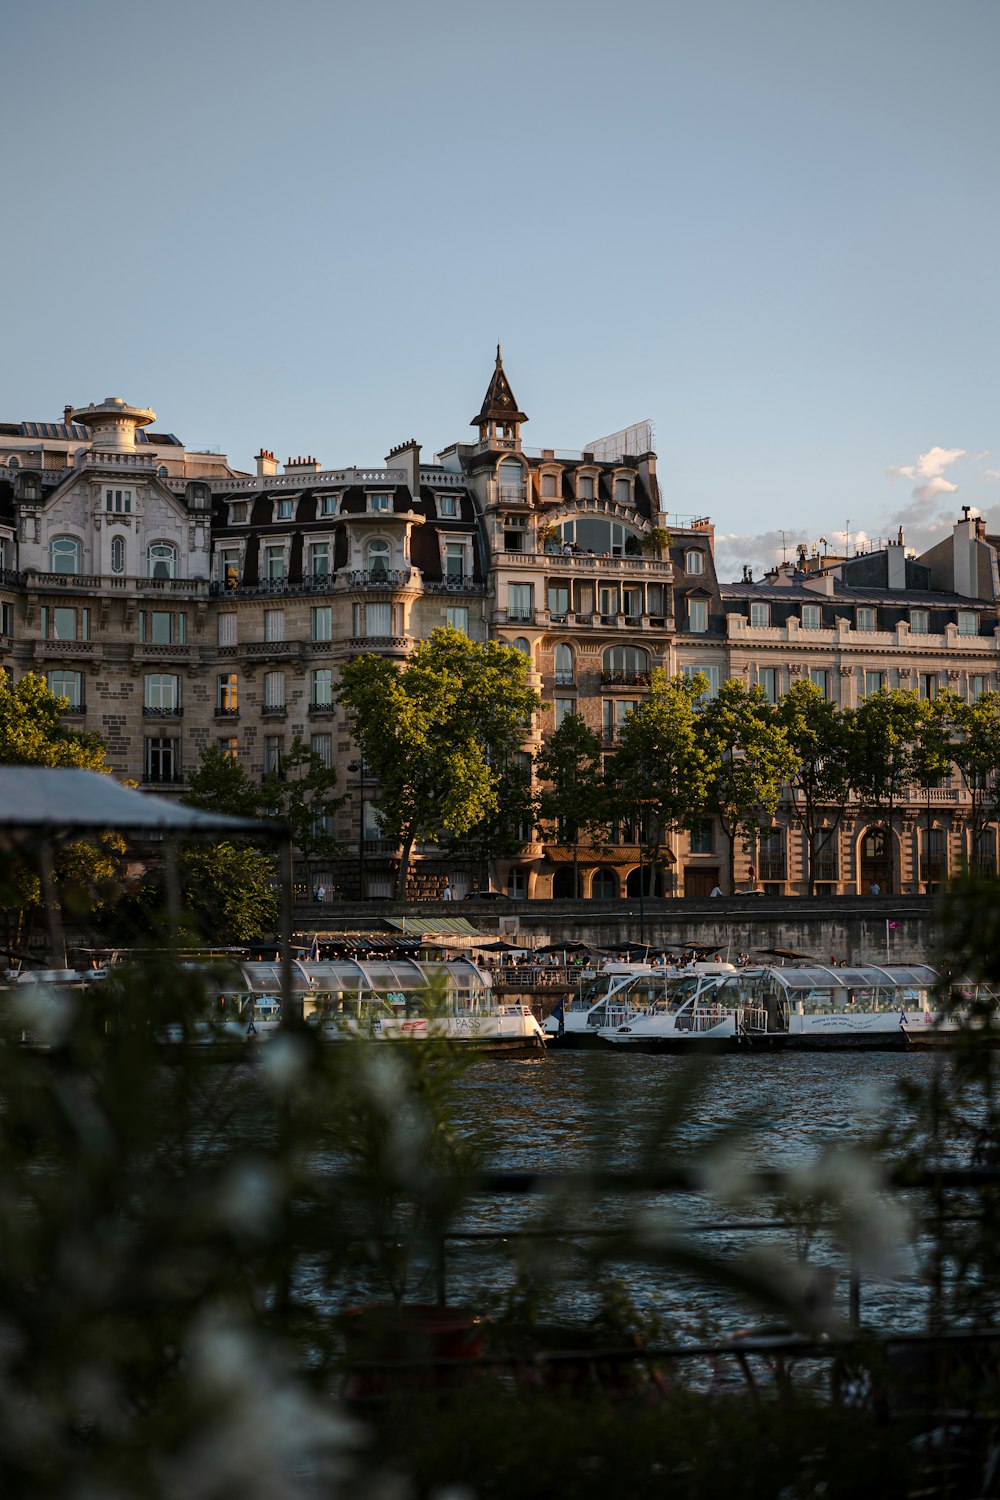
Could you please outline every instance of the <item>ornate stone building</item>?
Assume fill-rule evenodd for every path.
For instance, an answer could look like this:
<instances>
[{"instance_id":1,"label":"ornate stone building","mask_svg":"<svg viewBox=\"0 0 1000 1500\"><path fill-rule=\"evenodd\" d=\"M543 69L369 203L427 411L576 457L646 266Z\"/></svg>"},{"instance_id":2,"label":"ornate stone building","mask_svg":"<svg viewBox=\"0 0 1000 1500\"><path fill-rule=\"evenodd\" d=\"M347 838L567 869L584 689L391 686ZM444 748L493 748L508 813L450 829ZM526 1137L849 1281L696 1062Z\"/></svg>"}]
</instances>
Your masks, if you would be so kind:
<instances>
[{"instance_id":1,"label":"ornate stone building","mask_svg":"<svg viewBox=\"0 0 1000 1500\"><path fill-rule=\"evenodd\" d=\"M932 692L946 681L971 694L996 683L997 549L974 521L959 522L951 539L915 562L900 545L824 572L780 571L766 583L718 586L709 520L667 516L647 431L633 430L574 454L522 444L526 416L514 397L499 351L470 442L456 443L425 460L415 439L392 448L382 467L327 469L311 456L279 462L262 448L253 474L237 472L218 454L188 451L175 436L156 432L154 412L113 399L65 412L62 423L0 423L0 653L8 671L40 671L69 702L68 721L103 734L113 769L159 791L181 788L204 746L215 741L258 776L278 767L296 735L336 767L351 799L333 828L351 854L322 880L346 894L388 895L396 851L384 843L373 809L373 788L334 696L341 663L363 650L399 658L445 622L479 640L502 639L530 657L532 681L549 707L526 751L568 713L579 712L612 748L625 715L641 698L653 669L707 673L713 692L728 675L744 675L775 696L805 672L839 702L852 703L880 682ZM933 797L931 822L915 804L902 828L899 865L909 889L931 880L963 848L960 791L952 785ZM499 888L530 898L572 894L573 869L564 853L527 830L523 852L492 872ZM707 895L725 868L713 830L708 825L674 842L659 889L666 893ZM738 871L739 887L754 856L768 888L791 893L803 888L800 837L787 801L763 850L749 851ZM639 852L626 836L581 860L581 895L605 898L638 894ZM857 818L844 828L824 886L837 892L863 888L879 864L871 830ZM432 896L448 874L458 896L472 877L430 847L417 852L414 892Z\"/></svg>"}]
</instances>

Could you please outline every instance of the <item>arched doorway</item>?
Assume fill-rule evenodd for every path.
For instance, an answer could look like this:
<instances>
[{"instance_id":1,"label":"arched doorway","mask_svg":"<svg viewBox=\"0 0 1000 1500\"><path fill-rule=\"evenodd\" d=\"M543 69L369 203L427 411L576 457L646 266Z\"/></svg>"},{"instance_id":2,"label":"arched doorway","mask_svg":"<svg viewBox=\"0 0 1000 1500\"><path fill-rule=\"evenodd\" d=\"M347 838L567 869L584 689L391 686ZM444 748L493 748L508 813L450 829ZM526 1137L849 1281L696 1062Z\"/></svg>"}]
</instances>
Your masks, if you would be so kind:
<instances>
[{"instance_id":1,"label":"arched doorway","mask_svg":"<svg viewBox=\"0 0 1000 1500\"><path fill-rule=\"evenodd\" d=\"M570 899L574 897L574 871L572 865L564 865L557 870L553 878L552 894L554 899ZM575 895L581 895L578 888Z\"/></svg>"},{"instance_id":2,"label":"arched doorway","mask_svg":"<svg viewBox=\"0 0 1000 1500\"><path fill-rule=\"evenodd\" d=\"M626 894L629 899L638 899L640 895L660 897L664 896L664 880L662 871L658 870L651 872L649 866L632 870L627 878L626 887Z\"/></svg>"},{"instance_id":3,"label":"arched doorway","mask_svg":"<svg viewBox=\"0 0 1000 1500\"><path fill-rule=\"evenodd\" d=\"M882 894L888 894L890 887L890 856L889 831L883 827L874 827L866 830L862 836L860 848L860 891L863 895L868 893L873 884L877 884Z\"/></svg>"},{"instance_id":4,"label":"arched doorway","mask_svg":"<svg viewBox=\"0 0 1000 1500\"><path fill-rule=\"evenodd\" d=\"M620 896L620 883L617 875L613 870L605 869L598 869L594 875L591 890L591 898L595 900L617 900Z\"/></svg>"}]
</instances>

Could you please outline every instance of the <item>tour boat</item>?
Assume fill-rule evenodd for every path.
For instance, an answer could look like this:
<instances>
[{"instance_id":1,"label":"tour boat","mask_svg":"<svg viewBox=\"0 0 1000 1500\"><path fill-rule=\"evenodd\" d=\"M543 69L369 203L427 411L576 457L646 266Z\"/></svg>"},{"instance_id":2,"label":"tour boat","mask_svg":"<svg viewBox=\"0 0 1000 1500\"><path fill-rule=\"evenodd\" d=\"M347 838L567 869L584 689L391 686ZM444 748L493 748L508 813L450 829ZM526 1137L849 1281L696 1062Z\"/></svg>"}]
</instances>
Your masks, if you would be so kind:
<instances>
[{"instance_id":1,"label":"tour boat","mask_svg":"<svg viewBox=\"0 0 1000 1500\"><path fill-rule=\"evenodd\" d=\"M583 974L577 996L556 1006L546 1019L545 1028L550 1046L568 1048L591 1048L599 1045L607 1030L621 1028L633 1017L655 1005L670 1006L681 987L696 978L712 988L721 979L737 973L735 966L726 962L692 962L683 966L660 966L647 963L607 963L600 971Z\"/></svg>"}]
</instances>

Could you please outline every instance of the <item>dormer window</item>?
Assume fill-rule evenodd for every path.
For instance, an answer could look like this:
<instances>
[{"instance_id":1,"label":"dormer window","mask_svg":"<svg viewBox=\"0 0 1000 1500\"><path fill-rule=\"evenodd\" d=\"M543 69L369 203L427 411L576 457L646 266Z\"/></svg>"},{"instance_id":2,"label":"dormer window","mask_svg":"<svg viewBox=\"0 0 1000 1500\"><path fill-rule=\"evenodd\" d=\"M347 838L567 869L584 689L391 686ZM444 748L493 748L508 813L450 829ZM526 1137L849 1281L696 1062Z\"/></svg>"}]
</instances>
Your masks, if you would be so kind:
<instances>
[{"instance_id":1,"label":"dormer window","mask_svg":"<svg viewBox=\"0 0 1000 1500\"><path fill-rule=\"evenodd\" d=\"M131 490L113 489L108 488L105 492L105 506L106 512L119 514L131 512L132 496Z\"/></svg>"},{"instance_id":2,"label":"dormer window","mask_svg":"<svg viewBox=\"0 0 1000 1500\"><path fill-rule=\"evenodd\" d=\"M750 625L756 627L768 627L770 623L770 605L766 602L752 601L750 605Z\"/></svg>"},{"instance_id":3,"label":"dormer window","mask_svg":"<svg viewBox=\"0 0 1000 1500\"><path fill-rule=\"evenodd\" d=\"M975 611L960 610L957 617L958 629L959 634L965 636L976 636L979 632L979 617Z\"/></svg>"},{"instance_id":4,"label":"dormer window","mask_svg":"<svg viewBox=\"0 0 1000 1500\"><path fill-rule=\"evenodd\" d=\"M234 502L232 506L231 524L240 525L246 524L248 519L248 502L244 501Z\"/></svg>"},{"instance_id":5,"label":"dormer window","mask_svg":"<svg viewBox=\"0 0 1000 1500\"><path fill-rule=\"evenodd\" d=\"M910 632L913 634L929 634L929 611L922 609L911 609L909 619Z\"/></svg>"},{"instance_id":6,"label":"dormer window","mask_svg":"<svg viewBox=\"0 0 1000 1500\"><path fill-rule=\"evenodd\" d=\"M499 466L499 475L500 497L501 502L518 502L525 499L524 472L520 463L512 460L504 460Z\"/></svg>"},{"instance_id":7,"label":"dormer window","mask_svg":"<svg viewBox=\"0 0 1000 1500\"><path fill-rule=\"evenodd\" d=\"M456 518L458 515L458 506L457 497L453 494L443 494L438 496L437 503L438 515L442 518Z\"/></svg>"},{"instance_id":8,"label":"dormer window","mask_svg":"<svg viewBox=\"0 0 1000 1500\"><path fill-rule=\"evenodd\" d=\"M368 497L369 508L374 511L379 512L388 512L390 509L390 496L387 492L370 493Z\"/></svg>"},{"instance_id":9,"label":"dormer window","mask_svg":"<svg viewBox=\"0 0 1000 1500\"><path fill-rule=\"evenodd\" d=\"M577 479L577 498L582 501L594 499L594 480L592 475L579 475Z\"/></svg>"},{"instance_id":10,"label":"dormer window","mask_svg":"<svg viewBox=\"0 0 1000 1500\"><path fill-rule=\"evenodd\" d=\"M688 598L688 628L693 633L703 633L707 631L708 625L708 603L706 599Z\"/></svg>"},{"instance_id":11,"label":"dormer window","mask_svg":"<svg viewBox=\"0 0 1000 1500\"><path fill-rule=\"evenodd\" d=\"M282 498L277 501L276 510L276 520L288 520L294 518L295 504L293 498Z\"/></svg>"},{"instance_id":12,"label":"dormer window","mask_svg":"<svg viewBox=\"0 0 1000 1500\"><path fill-rule=\"evenodd\" d=\"M336 515L337 503L337 497L334 495L321 495L318 500L318 514L324 517Z\"/></svg>"},{"instance_id":13,"label":"dormer window","mask_svg":"<svg viewBox=\"0 0 1000 1500\"><path fill-rule=\"evenodd\" d=\"M704 553L699 549L688 551L685 555L685 571L688 575L695 576L699 576L703 574L704 570Z\"/></svg>"},{"instance_id":14,"label":"dormer window","mask_svg":"<svg viewBox=\"0 0 1000 1500\"><path fill-rule=\"evenodd\" d=\"M558 493L557 484L557 476L553 473L545 473L540 476L540 493L542 498L557 498Z\"/></svg>"},{"instance_id":15,"label":"dormer window","mask_svg":"<svg viewBox=\"0 0 1000 1500\"><path fill-rule=\"evenodd\" d=\"M619 476L614 479L614 499L616 503L629 505L631 502L632 488L630 480L626 477Z\"/></svg>"},{"instance_id":16,"label":"dormer window","mask_svg":"<svg viewBox=\"0 0 1000 1500\"><path fill-rule=\"evenodd\" d=\"M147 577L155 579L170 579L176 576L177 548L169 543L152 543L147 550Z\"/></svg>"},{"instance_id":17,"label":"dormer window","mask_svg":"<svg viewBox=\"0 0 1000 1500\"><path fill-rule=\"evenodd\" d=\"M801 628L806 629L820 629L822 624L822 611L820 605L812 604L804 604L801 609Z\"/></svg>"},{"instance_id":18,"label":"dormer window","mask_svg":"<svg viewBox=\"0 0 1000 1500\"><path fill-rule=\"evenodd\" d=\"M75 538L65 536L52 538L49 545L50 572L76 575L80 573L82 549L81 542Z\"/></svg>"},{"instance_id":19,"label":"dormer window","mask_svg":"<svg viewBox=\"0 0 1000 1500\"><path fill-rule=\"evenodd\" d=\"M856 610L856 630L863 632L875 632L877 628L877 610L873 607L863 607L859 606Z\"/></svg>"}]
</instances>

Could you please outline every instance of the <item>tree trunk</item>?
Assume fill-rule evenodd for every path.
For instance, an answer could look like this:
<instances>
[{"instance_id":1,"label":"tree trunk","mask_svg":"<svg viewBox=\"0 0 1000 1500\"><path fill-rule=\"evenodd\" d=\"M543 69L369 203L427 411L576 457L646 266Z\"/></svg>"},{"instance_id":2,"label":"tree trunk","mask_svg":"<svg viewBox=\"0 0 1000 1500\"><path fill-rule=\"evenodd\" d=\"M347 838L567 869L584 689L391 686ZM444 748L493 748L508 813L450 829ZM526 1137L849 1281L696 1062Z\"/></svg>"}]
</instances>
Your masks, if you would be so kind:
<instances>
[{"instance_id":1,"label":"tree trunk","mask_svg":"<svg viewBox=\"0 0 1000 1500\"><path fill-rule=\"evenodd\" d=\"M411 855L414 839L412 834L407 834L402 841L399 867L397 877L397 899L405 901L408 875Z\"/></svg>"}]
</instances>

